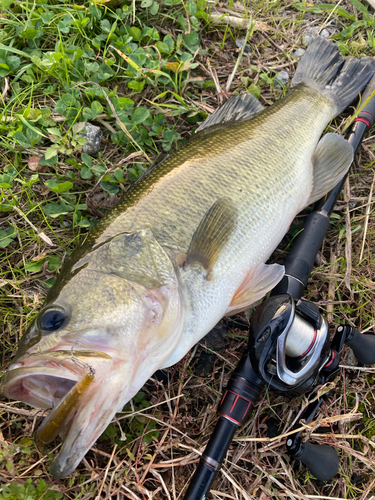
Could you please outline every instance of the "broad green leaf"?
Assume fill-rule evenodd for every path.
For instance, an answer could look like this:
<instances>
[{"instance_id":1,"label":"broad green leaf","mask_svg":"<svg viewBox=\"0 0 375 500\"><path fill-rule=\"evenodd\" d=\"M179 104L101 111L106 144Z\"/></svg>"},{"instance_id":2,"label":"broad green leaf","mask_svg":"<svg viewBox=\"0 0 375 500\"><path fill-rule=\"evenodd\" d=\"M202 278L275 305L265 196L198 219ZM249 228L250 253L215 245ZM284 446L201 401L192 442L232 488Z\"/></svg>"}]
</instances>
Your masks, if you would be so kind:
<instances>
[{"instance_id":1,"label":"broad green leaf","mask_svg":"<svg viewBox=\"0 0 375 500\"><path fill-rule=\"evenodd\" d=\"M0 174L0 188L8 189L8 188L12 187L13 180L11 176L7 174Z\"/></svg>"},{"instance_id":2,"label":"broad green leaf","mask_svg":"<svg viewBox=\"0 0 375 500\"><path fill-rule=\"evenodd\" d=\"M81 170L80 172L81 178L86 180L91 178L93 174L91 170L86 166L84 166Z\"/></svg>"},{"instance_id":3,"label":"broad green leaf","mask_svg":"<svg viewBox=\"0 0 375 500\"><path fill-rule=\"evenodd\" d=\"M159 52L164 53L169 54L170 53L170 49L168 45L168 44L164 43L166 42L159 41L157 42L156 43L156 47L161 51Z\"/></svg>"},{"instance_id":4,"label":"broad green leaf","mask_svg":"<svg viewBox=\"0 0 375 500\"><path fill-rule=\"evenodd\" d=\"M103 111L103 107L100 102L96 101L93 101L91 104L91 108L95 115L96 116L102 113Z\"/></svg>"},{"instance_id":5,"label":"broad green leaf","mask_svg":"<svg viewBox=\"0 0 375 500\"><path fill-rule=\"evenodd\" d=\"M93 112L91 108L85 107L84 106L83 113L83 118L88 121L89 121L95 118L96 114Z\"/></svg>"},{"instance_id":6,"label":"broad green leaf","mask_svg":"<svg viewBox=\"0 0 375 500\"><path fill-rule=\"evenodd\" d=\"M137 27L134 26L129 29L129 33L135 41L140 41L142 37L142 31Z\"/></svg>"},{"instance_id":7,"label":"broad green leaf","mask_svg":"<svg viewBox=\"0 0 375 500\"><path fill-rule=\"evenodd\" d=\"M62 193L72 189L73 185L73 183L69 181L63 182L64 183L60 183L55 179L49 179L51 180L47 180L44 184L52 191L56 193Z\"/></svg>"},{"instance_id":8,"label":"broad green leaf","mask_svg":"<svg viewBox=\"0 0 375 500\"><path fill-rule=\"evenodd\" d=\"M53 271L57 269L61 266L62 262L60 258L56 256L50 256L48 261L48 265L47 268L49 271Z\"/></svg>"},{"instance_id":9,"label":"broad green leaf","mask_svg":"<svg viewBox=\"0 0 375 500\"><path fill-rule=\"evenodd\" d=\"M134 110L132 117L132 121L136 124L140 124L144 122L150 115L149 111L147 108L140 106Z\"/></svg>"},{"instance_id":10,"label":"broad green leaf","mask_svg":"<svg viewBox=\"0 0 375 500\"><path fill-rule=\"evenodd\" d=\"M163 41L168 45L170 53L174 48L175 44L175 43L171 35L166 35Z\"/></svg>"},{"instance_id":11,"label":"broad green leaf","mask_svg":"<svg viewBox=\"0 0 375 500\"><path fill-rule=\"evenodd\" d=\"M190 33L184 36L184 42L187 48L193 53L198 49L200 42L198 33L194 31L191 31Z\"/></svg>"},{"instance_id":12,"label":"broad green leaf","mask_svg":"<svg viewBox=\"0 0 375 500\"><path fill-rule=\"evenodd\" d=\"M25 270L32 273L33 272L40 272L43 266L44 260L46 259L43 259L39 261L31 261L26 263L25 266Z\"/></svg>"},{"instance_id":13,"label":"broad green leaf","mask_svg":"<svg viewBox=\"0 0 375 500\"><path fill-rule=\"evenodd\" d=\"M32 145L30 141L23 133L19 131L14 134L13 137L22 147L27 148L31 147L31 145Z\"/></svg>"},{"instance_id":14,"label":"broad green leaf","mask_svg":"<svg viewBox=\"0 0 375 500\"><path fill-rule=\"evenodd\" d=\"M81 133L85 128L86 126L86 122L78 122L73 125L72 130L74 135Z\"/></svg>"},{"instance_id":15,"label":"broad green leaf","mask_svg":"<svg viewBox=\"0 0 375 500\"><path fill-rule=\"evenodd\" d=\"M84 153L82 153L81 158L82 162L88 167L91 167L92 165L92 159L88 154Z\"/></svg>"},{"instance_id":16,"label":"broad green leaf","mask_svg":"<svg viewBox=\"0 0 375 500\"><path fill-rule=\"evenodd\" d=\"M62 115L64 114L67 108L67 106L62 99L61 99L57 101L55 107L55 112Z\"/></svg>"},{"instance_id":17,"label":"broad green leaf","mask_svg":"<svg viewBox=\"0 0 375 500\"><path fill-rule=\"evenodd\" d=\"M71 211L67 206L62 206L58 204L54 203L50 203L43 207L43 209L44 213L52 218L55 218L61 215L65 215Z\"/></svg>"},{"instance_id":18,"label":"broad green leaf","mask_svg":"<svg viewBox=\"0 0 375 500\"><path fill-rule=\"evenodd\" d=\"M49 24L54 16L54 13L50 11L48 11L41 14L40 15L41 18L44 24Z\"/></svg>"},{"instance_id":19,"label":"broad green leaf","mask_svg":"<svg viewBox=\"0 0 375 500\"><path fill-rule=\"evenodd\" d=\"M15 237L16 237L17 233L14 227L9 227L8 230L0 230L0 248L6 248L12 241Z\"/></svg>"},{"instance_id":20,"label":"broad green leaf","mask_svg":"<svg viewBox=\"0 0 375 500\"><path fill-rule=\"evenodd\" d=\"M105 19L100 22L100 25L102 29L105 33L110 33L111 29L111 24L108 19Z\"/></svg>"},{"instance_id":21,"label":"broad green leaf","mask_svg":"<svg viewBox=\"0 0 375 500\"><path fill-rule=\"evenodd\" d=\"M89 228L91 225L90 221L87 219L84 218L79 221L78 226L84 228Z\"/></svg>"},{"instance_id":22,"label":"broad green leaf","mask_svg":"<svg viewBox=\"0 0 375 500\"><path fill-rule=\"evenodd\" d=\"M48 148L47 148L44 156L46 161L58 155L58 150L56 148L50 147Z\"/></svg>"},{"instance_id":23,"label":"broad green leaf","mask_svg":"<svg viewBox=\"0 0 375 500\"><path fill-rule=\"evenodd\" d=\"M33 39L37 36L38 32L37 30L31 27L29 27L27 28L18 34L23 38L28 39Z\"/></svg>"},{"instance_id":24,"label":"broad green leaf","mask_svg":"<svg viewBox=\"0 0 375 500\"><path fill-rule=\"evenodd\" d=\"M118 97L117 100L120 107L124 109L129 109L133 107L134 106L134 102L132 99L125 97Z\"/></svg>"},{"instance_id":25,"label":"broad green leaf","mask_svg":"<svg viewBox=\"0 0 375 500\"><path fill-rule=\"evenodd\" d=\"M135 80L131 80L128 84L128 88L135 90L136 92L140 92L142 91L145 84L146 83L145 80L139 81Z\"/></svg>"},{"instance_id":26,"label":"broad green leaf","mask_svg":"<svg viewBox=\"0 0 375 500\"><path fill-rule=\"evenodd\" d=\"M7 59L7 63L9 67L9 69L13 71L14 70L18 68L20 66L21 60L18 56L8 56Z\"/></svg>"},{"instance_id":27,"label":"broad green leaf","mask_svg":"<svg viewBox=\"0 0 375 500\"><path fill-rule=\"evenodd\" d=\"M156 15L159 9L159 3L157 1L153 1L152 5L150 9L150 14L152 15Z\"/></svg>"},{"instance_id":28,"label":"broad green leaf","mask_svg":"<svg viewBox=\"0 0 375 500\"><path fill-rule=\"evenodd\" d=\"M49 128L47 128L47 130L50 134L58 137L62 137L62 135L60 129L53 127Z\"/></svg>"},{"instance_id":29,"label":"broad green leaf","mask_svg":"<svg viewBox=\"0 0 375 500\"><path fill-rule=\"evenodd\" d=\"M62 33L67 34L70 32L70 24L67 24L63 22L65 21L60 21L57 26L58 26L58 28Z\"/></svg>"}]
</instances>

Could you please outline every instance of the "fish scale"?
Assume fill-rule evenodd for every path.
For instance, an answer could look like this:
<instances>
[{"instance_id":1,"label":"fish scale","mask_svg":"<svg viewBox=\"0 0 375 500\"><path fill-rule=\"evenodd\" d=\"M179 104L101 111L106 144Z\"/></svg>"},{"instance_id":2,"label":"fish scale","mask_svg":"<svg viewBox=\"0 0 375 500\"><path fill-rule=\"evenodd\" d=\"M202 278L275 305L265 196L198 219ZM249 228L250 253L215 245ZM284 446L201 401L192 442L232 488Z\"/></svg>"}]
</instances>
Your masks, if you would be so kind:
<instances>
[{"instance_id":1,"label":"fish scale","mask_svg":"<svg viewBox=\"0 0 375 500\"><path fill-rule=\"evenodd\" d=\"M310 186L299 170L303 167L307 149L313 149L327 122L332 115L332 105L316 91L297 88L284 100L267 109L249 122L236 123L226 127L224 140L220 129L207 134L199 133L181 150L168 158L134 185L112 214L103 221L88 243L94 239L99 243L122 231L130 232L145 227L151 227L154 235L161 245L180 251L187 252L193 234L204 214L217 198L228 195L238 204L242 204L244 208L239 217L239 223L250 227L248 212L264 212L264 202L276 200L281 189L294 195L303 188L308 199ZM272 139L272 151L269 147L271 128L279 131ZM296 131L297 116L303 127ZM168 200L167 208L164 200ZM268 182L271 177L273 182Z\"/></svg>"},{"instance_id":2,"label":"fish scale","mask_svg":"<svg viewBox=\"0 0 375 500\"><path fill-rule=\"evenodd\" d=\"M181 149L155 165L128 190L119 205L100 221L65 263L39 314L22 338L17 354L5 375L0 380L0 390L8 397L20 400L36 407L56 407L45 420L41 433L45 441L60 434L64 442L51 465L51 472L58 478L70 474L119 410L131 399L158 368L170 366L181 359L225 314L233 314L246 310L276 285L284 274L283 266L265 263L300 210L326 194L348 170L353 157L352 147L338 134L327 134L319 139L330 120L344 110L362 89L374 73L374 60L343 58L331 42L318 37L308 48L297 69L290 94L266 109L252 95L234 96L200 126L197 134Z\"/></svg>"}]
</instances>

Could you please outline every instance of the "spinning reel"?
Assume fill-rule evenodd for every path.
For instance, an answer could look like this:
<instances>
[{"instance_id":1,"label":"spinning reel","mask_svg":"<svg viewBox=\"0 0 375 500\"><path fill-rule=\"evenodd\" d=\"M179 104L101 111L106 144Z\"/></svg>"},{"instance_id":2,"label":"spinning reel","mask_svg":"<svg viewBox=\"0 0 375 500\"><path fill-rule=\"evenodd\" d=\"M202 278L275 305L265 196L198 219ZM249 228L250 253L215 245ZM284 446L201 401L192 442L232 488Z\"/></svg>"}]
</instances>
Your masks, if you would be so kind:
<instances>
[{"instance_id":1,"label":"spinning reel","mask_svg":"<svg viewBox=\"0 0 375 500\"><path fill-rule=\"evenodd\" d=\"M225 456L236 430L248 421L265 385L271 389L292 397L305 394L333 379L337 374L344 344L349 345L360 363L367 364L375 364L375 335L363 335L351 326L339 326L331 343L328 323L315 304L304 300L295 301L291 295L285 293L271 297L258 306L251 319L248 352L241 359L230 379L218 409L219 419L186 493L185 500L203 500L208 492ZM302 441L299 421L310 422L323 401L320 397L305 408L286 443L287 449L291 457L304 463L316 478L322 480L330 480L337 472L339 465L338 455L332 447Z\"/></svg>"},{"instance_id":2,"label":"spinning reel","mask_svg":"<svg viewBox=\"0 0 375 500\"><path fill-rule=\"evenodd\" d=\"M289 294L281 294L268 299L257 308L252 318L249 336L249 354L252 366L272 390L285 393L293 397L311 392L316 386L324 385L337 375L343 344L350 346L359 362L363 364L375 364L375 335L363 335L351 326L339 326L331 343L328 323L315 304L304 300L295 301ZM328 445L314 445L308 442L303 443L299 432L290 437L287 442L287 450L292 457L303 462L307 466L314 476L321 480L330 480L337 472L339 463L336 451ZM299 418L307 423L312 420L322 401L321 398L307 407Z\"/></svg>"}]
</instances>

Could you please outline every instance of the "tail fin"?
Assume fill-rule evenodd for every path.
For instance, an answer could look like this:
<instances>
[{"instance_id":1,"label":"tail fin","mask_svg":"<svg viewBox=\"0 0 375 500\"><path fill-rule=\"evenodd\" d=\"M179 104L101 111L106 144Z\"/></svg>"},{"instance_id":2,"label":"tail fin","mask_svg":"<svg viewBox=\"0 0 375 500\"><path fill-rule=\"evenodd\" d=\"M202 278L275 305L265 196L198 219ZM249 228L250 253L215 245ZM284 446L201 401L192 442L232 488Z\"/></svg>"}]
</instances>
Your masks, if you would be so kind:
<instances>
[{"instance_id":1,"label":"tail fin","mask_svg":"<svg viewBox=\"0 0 375 500\"><path fill-rule=\"evenodd\" d=\"M375 72L375 59L368 57L364 57L360 59L352 57L346 59L340 54L336 45L324 38L320 37L316 37L309 46L299 64L292 82L292 86L302 83L315 88L328 98L333 101L336 107L336 115L340 114L356 97L363 89Z\"/></svg>"}]
</instances>

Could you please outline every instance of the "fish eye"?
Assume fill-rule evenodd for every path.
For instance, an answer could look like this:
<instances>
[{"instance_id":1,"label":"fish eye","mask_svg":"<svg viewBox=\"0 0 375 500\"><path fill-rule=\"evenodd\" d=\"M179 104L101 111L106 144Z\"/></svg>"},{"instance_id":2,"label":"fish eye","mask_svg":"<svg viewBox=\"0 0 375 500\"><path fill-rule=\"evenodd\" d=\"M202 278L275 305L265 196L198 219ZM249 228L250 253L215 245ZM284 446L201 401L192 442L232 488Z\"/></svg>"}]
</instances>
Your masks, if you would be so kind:
<instances>
[{"instance_id":1,"label":"fish eye","mask_svg":"<svg viewBox=\"0 0 375 500\"><path fill-rule=\"evenodd\" d=\"M54 306L47 309L42 312L38 320L39 326L41 330L48 333L56 331L61 328L61 327L65 322L67 315L64 309L58 306Z\"/></svg>"}]
</instances>

